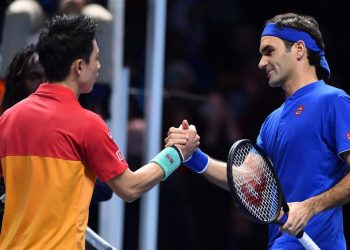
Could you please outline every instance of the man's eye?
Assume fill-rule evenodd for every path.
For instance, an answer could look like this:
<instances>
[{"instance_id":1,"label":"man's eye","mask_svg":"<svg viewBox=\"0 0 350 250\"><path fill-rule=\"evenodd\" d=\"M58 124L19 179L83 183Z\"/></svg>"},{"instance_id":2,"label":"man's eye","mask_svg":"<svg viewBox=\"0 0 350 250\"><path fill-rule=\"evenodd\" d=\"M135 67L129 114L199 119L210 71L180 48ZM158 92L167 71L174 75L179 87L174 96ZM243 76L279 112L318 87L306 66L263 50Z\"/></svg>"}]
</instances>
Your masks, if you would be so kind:
<instances>
[{"instance_id":1,"label":"man's eye","mask_svg":"<svg viewBox=\"0 0 350 250\"><path fill-rule=\"evenodd\" d=\"M270 55L274 52L272 51L274 50L270 49L266 51L266 55Z\"/></svg>"}]
</instances>

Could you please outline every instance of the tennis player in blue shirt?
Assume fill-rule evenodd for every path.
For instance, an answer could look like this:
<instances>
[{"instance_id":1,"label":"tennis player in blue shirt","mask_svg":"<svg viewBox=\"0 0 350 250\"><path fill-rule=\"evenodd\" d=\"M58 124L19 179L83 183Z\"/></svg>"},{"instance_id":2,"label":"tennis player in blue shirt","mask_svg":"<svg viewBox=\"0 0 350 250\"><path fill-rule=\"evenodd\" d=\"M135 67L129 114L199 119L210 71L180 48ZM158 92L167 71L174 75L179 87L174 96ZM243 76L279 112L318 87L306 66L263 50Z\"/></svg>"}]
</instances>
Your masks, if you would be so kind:
<instances>
[{"instance_id":1,"label":"tennis player in blue shirt","mask_svg":"<svg viewBox=\"0 0 350 250\"><path fill-rule=\"evenodd\" d=\"M350 200L350 175L346 174L347 166L350 166L350 122L349 118L350 108L350 98L344 91L328 85L322 79L330 78L330 70L325 56L323 39L317 22L313 17L290 13L286 13L274 17L266 22L261 36L260 47L261 59L259 63L259 68L265 71L271 87L281 87L285 94L286 98L284 103L267 117L261 128L257 143L268 155L272 161L278 175L290 209L286 223L281 227L274 224L269 224L269 242L268 249L283 249L300 250L304 249L294 235L304 229L321 249L334 250L346 250L346 245L343 228L342 205ZM215 160L198 150L185 162L186 166L203 175L216 184L227 189L226 170L226 163ZM180 140L188 127L188 122L183 122L180 128L171 128L165 141L168 146Z\"/></svg>"}]
</instances>

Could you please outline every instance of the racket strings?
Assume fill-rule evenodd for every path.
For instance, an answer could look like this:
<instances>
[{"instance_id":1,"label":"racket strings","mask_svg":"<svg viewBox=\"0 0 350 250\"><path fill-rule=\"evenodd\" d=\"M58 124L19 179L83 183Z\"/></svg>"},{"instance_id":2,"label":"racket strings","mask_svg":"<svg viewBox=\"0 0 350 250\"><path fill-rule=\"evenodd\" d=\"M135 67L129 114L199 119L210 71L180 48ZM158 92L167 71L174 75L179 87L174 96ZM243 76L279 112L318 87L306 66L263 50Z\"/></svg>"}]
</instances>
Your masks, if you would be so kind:
<instances>
[{"instance_id":1,"label":"racket strings","mask_svg":"<svg viewBox=\"0 0 350 250\"><path fill-rule=\"evenodd\" d=\"M243 144L236 150L234 158L232 156L232 171L233 181L236 188L237 194L240 198L241 201L248 211L260 220L267 223L275 219L275 218L279 212L278 187L272 172L271 172L267 161L249 144Z\"/></svg>"}]
</instances>

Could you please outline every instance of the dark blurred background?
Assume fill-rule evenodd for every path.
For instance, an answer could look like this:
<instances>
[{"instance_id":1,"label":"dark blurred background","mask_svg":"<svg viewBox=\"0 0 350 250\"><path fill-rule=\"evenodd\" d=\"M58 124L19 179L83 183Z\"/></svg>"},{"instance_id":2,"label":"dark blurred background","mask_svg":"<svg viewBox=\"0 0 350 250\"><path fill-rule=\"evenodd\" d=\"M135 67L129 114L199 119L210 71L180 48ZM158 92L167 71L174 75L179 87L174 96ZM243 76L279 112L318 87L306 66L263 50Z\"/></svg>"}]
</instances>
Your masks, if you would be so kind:
<instances>
[{"instance_id":1,"label":"dark blurred background","mask_svg":"<svg viewBox=\"0 0 350 250\"><path fill-rule=\"evenodd\" d=\"M326 56L331 69L332 78L327 83L345 89L349 94L350 84L346 78L349 64L348 60L349 56L347 36L349 15L345 3L326 0L310 1L278 1L274 0L256 1L230 0L168 0L167 5L166 46L164 76L164 89L168 93L164 98L163 139L169 127L179 125L184 118L195 125L201 138L201 149L213 157L225 161L229 148L235 140L242 138L256 139L261 125L268 114L281 105L284 99L282 91L278 89L271 89L263 72L258 70L260 33L265 20L284 12L295 12L314 16L319 22L326 46ZM229 193L208 182L202 177L183 167L173 174L167 181L160 184L160 195L158 249L165 250L200 250L267 249L267 226L250 223L236 207ZM148 2L144 0L126 0L125 37L124 63L131 71L130 83L132 88L143 89L144 85L145 49L145 42ZM140 145L145 127L142 95L132 94L130 98L128 161L131 167L141 166L142 162ZM138 235L139 201L130 204L126 204L124 250L138 250ZM344 223L348 245L350 244L349 205L344 207ZM92 207L89 225L97 231L96 207ZM7 1L1 0L0 7L5 8Z\"/></svg>"}]
</instances>

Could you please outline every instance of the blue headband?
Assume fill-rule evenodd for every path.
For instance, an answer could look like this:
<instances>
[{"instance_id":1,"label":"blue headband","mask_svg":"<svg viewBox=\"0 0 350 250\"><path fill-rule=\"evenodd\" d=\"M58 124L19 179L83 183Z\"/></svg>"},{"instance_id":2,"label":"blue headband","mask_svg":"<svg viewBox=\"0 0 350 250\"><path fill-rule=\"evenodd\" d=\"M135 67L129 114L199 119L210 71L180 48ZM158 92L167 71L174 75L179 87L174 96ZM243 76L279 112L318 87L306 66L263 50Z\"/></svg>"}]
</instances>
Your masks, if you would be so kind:
<instances>
[{"instance_id":1,"label":"blue headband","mask_svg":"<svg viewBox=\"0 0 350 250\"><path fill-rule=\"evenodd\" d=\"M305 44L307 48L319 54L320 56L320 66L326 70L328 74L328 78L330 78L330 69L326 60L325 56L325 52L321 49L318 46L315 41L308 33L301 31L289 27L285 27L279 28L276 24L272 23L268 23L265 27L263 31L261 36L273 36L292 42L296 42L302 40Z\"/></svg>"}]
</instances>

